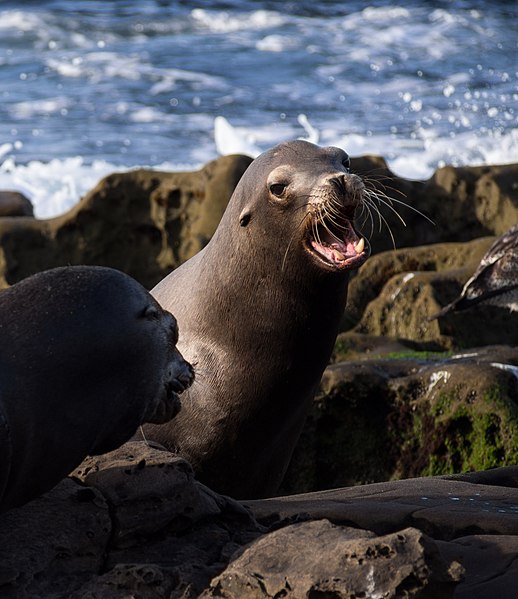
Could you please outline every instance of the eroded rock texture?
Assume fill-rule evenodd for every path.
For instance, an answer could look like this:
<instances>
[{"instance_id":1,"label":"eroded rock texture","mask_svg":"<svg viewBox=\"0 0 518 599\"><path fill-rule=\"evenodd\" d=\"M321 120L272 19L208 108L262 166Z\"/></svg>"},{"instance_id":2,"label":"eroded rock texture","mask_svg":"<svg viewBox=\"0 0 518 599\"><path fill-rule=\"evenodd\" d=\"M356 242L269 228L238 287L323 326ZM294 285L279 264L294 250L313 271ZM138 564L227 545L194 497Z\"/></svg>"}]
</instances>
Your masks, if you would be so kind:
<instances>
[{"instance_id":1,"label":"eroded rock texture","mask_svg":"<svg viewBox=\"0 0 518 599\"><path fill-rule=\"evenodd\" d=\"M139 170L113 174L106 177L72 209L61 217L45 220L21 218L13 219L0 219L0 270L8 284L12 284L33 273L57 266L72 264L94 264L114 267L131 275L148 288L152 287L175 267L201 249L212 236L236 184L251 160L243 156L228 156L209 163L201 171L181 173L169 173L146 170Z\"/></svg>"},{"instance_id":2,"label":"eroded rock texture","mask_svg":"<svg viewBox=\"0 0 518 599\"><path fill-rule=\"evenodd\" d=\"M495 596L505 599L514 597L518 563L518 467L464 475L403 480L257 501L237 502L214 493L196 481L188 464L182 459L139 442L133 442L98 459L88 459L75 473L43 497L0 516L0 596L9 598L140 599L248 598L401 597L453 597L479 599Z\"/></svg>"}]
</instances>

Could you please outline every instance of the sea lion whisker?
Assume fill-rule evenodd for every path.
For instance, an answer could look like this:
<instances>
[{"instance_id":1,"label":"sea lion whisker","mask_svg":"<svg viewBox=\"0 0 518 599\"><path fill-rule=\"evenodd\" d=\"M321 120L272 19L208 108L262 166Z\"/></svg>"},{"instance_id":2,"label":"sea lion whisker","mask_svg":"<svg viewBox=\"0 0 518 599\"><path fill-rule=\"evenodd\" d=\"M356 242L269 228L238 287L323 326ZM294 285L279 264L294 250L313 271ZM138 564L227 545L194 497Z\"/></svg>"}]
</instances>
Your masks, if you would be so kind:
<instances>
[{"instance_id":1,"label":"sea lion whisker","mask_svg":"<svg viewBox=\"0 0 518 599\"><path fill-rule=\"evenodd\" d=\"M392 201L405 207L411 210L424 218L432 224L435 225L436 223L425 214L406 202L393 198L391 198ZM385 200L388 196L383 196Z\"/></svg>"},{"instance_id":2,"label":"sea lion whisker","mask_svg":"<svg viewBox=\"0 0 518 599\"><path fill-rule=\"evenodd\" d=\"M370 211L372 216L372 211L373 209L378 218L379 223L378 232L380 233L382 229L382 224L381 213L378 207L374 201L368 196L366 196L366 203L369 207L369 211ZM374 219L373 221L373 227L374 225Z\"/></svg>"},{"instance_id":3,"label":"sea lion whisker","mask_svg":"<svg viewBox=\"0 0 518 599\"><path fill-rule=\"evenodd\" d=\"M368 236L369 240L371 239L374 233L374 219L371 211L369 206L365 203L366 209L366 211L370 220L370 232Z\"/></svg>"},{"instance_id":4,"label":"sea lion whisker","mask_svg":"<svg viewBox=\"0 0 518 599\"><path fill-rule=\"evenodd\" d=\"M367 236L370 240L372 236L374 229L374 223L370 208L366 202L362 202L360 213L357 218L359 222L358 223L358 228L363 231L365 227L368 220L370 220L370 232Z\"/></svg>"},{"instance_id":5,"label":"sea lion whisker","mask_svg":"<svg viewBox=\"0 0 518 599\"><path fill-rule=\"evenodd\" d=\"M407 226L406 222L396 209L388 202L381 195L370 192L371 193L371 197L374 197L379 203L384 205L388 207L397 217L405 227Z\"/></svg>"},{"instance_id":6,"label":"sea lion whisker","mask_svg":"<svg viewBox=\"0 0 518 599\"><path fill-rule=\"evenodd\" d=\"M387 190L392 192L398 194L404 198L407 198L406 194L402 191L394 187L385 184L378 180L374 181L365 178L365 185L367 189L384 195L389 202L398 201L394 198L388 195L384 192ZM393 180L393 178L387 176L387 179Z\"/></svg>"},{"instance_id":7,"label":"sea lion whisker","mask_svg":"<svg viewBox=\"0 0 518 599\"><path fill-rule=\"evenodd\" d=\"M437 224L425 214L414 207L408 203L402 200L389 196L383 191L375 188L371 181L365 180L366 184L370 184L372 187L371 189L367 189L367 193L370 193L374 195L378 198L383 198L387 205L394 203L404 206L418 214L427 220L433 225ZM391 191L397 193L406 198L407 197L405 193L391 186L386 186L381 183L380 184L383 188ZM392 179L391 177L387 177L387 179Z\"/></svg>"},{"instance_id":8,"label":"sea lion whisker","mask_svg":"<svg viewBox=\"0 0 518 599\"><path fill-rule=\"evenodd\" d=\"M309 217L309 213L305 213L303 218L297 226L296 226L292 235L285 251L281 265L281 272L284 272L284 268L286 263L286 260L289 250L297 232L302 226L305 220Z\"/></svg>"},{"instance_id":9,"label":"sea lion whisker","mask_svg":"<svg viewBox=\"0 0 518 599\"><path fill-rule=\"evenodd\" d=\"M376 206L376 210L380 218L380 227L381 227L381 219L386 226L391 238L394 250L395 248L396 250L396 246L394 237L390 226L388 222L379 209ZM406 227L406 222L405 224L403 220L403 223ZM395 213L399 216L397 212ZM380 229L381 232L381 228Z\"/></svg>"},{"instance_id":10,"label":"sea lion whisker","mask_svg":"<svg viewBox=\"0 0 518 599\"><path fill-rule=\"evenodd\" d=\"M324 219L322 219L321 224L328 232L328 233L338 241L342 241L329 227L327 223Z\"/></svg>"},{"instance_id":11,"label":"sea lion whisker","mask_svg":"<svg viewBox=\"0 0 518 599\"><path fill-rule=\"evenodd\" d=\"M328 203L322 205L322 210L324 218L325 217L339 228L344 228L343 224L339 224L339 220L343 220L343 211L338 211L335 207Z\"/></svg>"}]
</instances>

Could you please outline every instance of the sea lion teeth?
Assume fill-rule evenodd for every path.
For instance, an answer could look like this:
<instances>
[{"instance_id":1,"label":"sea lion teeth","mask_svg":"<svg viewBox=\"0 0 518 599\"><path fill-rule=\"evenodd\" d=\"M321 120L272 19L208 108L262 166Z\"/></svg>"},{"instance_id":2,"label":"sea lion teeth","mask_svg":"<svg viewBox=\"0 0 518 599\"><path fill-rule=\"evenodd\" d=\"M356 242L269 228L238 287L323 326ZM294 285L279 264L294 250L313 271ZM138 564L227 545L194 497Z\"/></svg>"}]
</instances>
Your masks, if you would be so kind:
<instances>
[{"instance_id":1,"label":"sea lion teeth","mask_svg":"<svg viewBox=\"0 0 518 599\"><path fill-rule=\"evenodd\" d=\"M361 254L364 250L365 244L363 236L354 246L354 248L357 254Z\"/></svg>"},{"instance_id":2,"label":"sea lion teeth","mask_svg":"<svg viewBox=\"0 0 518 599\"><path fill-rule=\"evenodd\" d=\"M343 253L337 250L335 250L335 257L339 260L344 260L346 257Z\"/></svg>"}]
</instances>

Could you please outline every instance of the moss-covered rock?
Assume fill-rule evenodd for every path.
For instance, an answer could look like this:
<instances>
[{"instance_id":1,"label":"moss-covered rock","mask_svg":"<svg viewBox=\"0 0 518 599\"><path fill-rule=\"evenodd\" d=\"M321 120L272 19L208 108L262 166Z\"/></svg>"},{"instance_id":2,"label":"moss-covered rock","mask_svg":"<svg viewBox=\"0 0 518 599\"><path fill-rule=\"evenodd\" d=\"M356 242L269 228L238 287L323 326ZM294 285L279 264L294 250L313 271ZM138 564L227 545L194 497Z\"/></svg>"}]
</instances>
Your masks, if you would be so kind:
<instances>
[{"instance_id":1,"label":"moss-covered rock","mask_svg":"<svg viewBox=\"0 0 518 599\"><path fill-rule=\"evenodd\" d=\"M347 305L342 323L341 330L348 330L358 324L368 304L382 293L384 287L395 275L403 275L398 281L402 284L412 279L416 272L431 272L448 273L447 278L458 282L463 281L470 276L495 238L491 237L485 237L468 242L436 244L383 252L370 257L353 277L349 285Z\"/></svg>"},{"instance_id":2,"label":"moss-covered rock","mask_svg":"<svg viewBox=\"0 0 518 599\"><path fill-rule=\"evenodd\" d=\"M486 361L453 358L442 364L426 367L415 375L392 381L390 386L394 399L394 412L389 421L389 434L397 447L395 468L392 478L446 474L481 470L518 463L518 387L516 383L517 365L490 361L492 356L486 352ZM518 363L516 351L511 359Z\"/></svg>"},{"instance_id":3,"label":"moss-covered rock","mask_svg":"<svg viewBox=\"0 0 518 599\"><path fill-rule=\"evenodd\" d=\"M384 356L333 364L325 371L320 390L312 405L305 428L297 446L282 488L284 493L307 491L394 479L471 471L518 463L518 349L503 346L482 349L465 354L448 355L443 353L413 352L409 348Z\"/></svg>"}]
</instances>

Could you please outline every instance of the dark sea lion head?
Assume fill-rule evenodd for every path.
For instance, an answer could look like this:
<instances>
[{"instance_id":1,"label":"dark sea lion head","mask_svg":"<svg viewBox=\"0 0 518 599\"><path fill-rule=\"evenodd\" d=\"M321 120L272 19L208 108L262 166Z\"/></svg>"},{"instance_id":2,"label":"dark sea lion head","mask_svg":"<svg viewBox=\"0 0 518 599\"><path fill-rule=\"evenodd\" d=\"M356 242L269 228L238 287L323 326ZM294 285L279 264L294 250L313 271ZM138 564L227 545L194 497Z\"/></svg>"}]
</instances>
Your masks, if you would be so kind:
<instances>
[{"instance_id":1,"label":"dark sea lion head","mask_svg":"<svg viewBox=\"0 0 518 599\"><path fill-rule=\"evenodd\" d=\"M79 267L67 273L68 279L75 274L76 280L74 286L64 280L63 293L80 294L84 307L74 319L71 312L63 324L58 317L55 326L60 328L55 339L63 339L62 345L56 343L55 352L67 351L67 338L76 335L82 347L92 375L92 384L101 388L106 398L105 402L116 416L111 424L109 416L105 420L105 428L100 427L92 453L104 453L124 443L142 423L164 423L174 418L181 409L180 394L191 385L194 378L192 367L183 357L176 347L179 333L176 318L163 308L140 284L121 272L103 267ZM91 348L91 356L86 353L86 348ZM78 327L73 334L72 327ZM96 314L96 322L91 322Z\"/></svg>"},{"instance_id":2,"label":"dark sea lion head","mask_svg":"<svg viewBox=\"0 0 518 599\"><path fill-rule=\"evenodd\" d=\"M358 211L363 209L364 186L360 177L351 173L349 156L341 149L334 147L323 148L301 140L283 143L262 154L252 162L236 188L225 216L225 235L232 231L235 236L232 242L262 244L270 253L269 264L271 265L271 252L278 252L283 270L296 264L298 268L337 273L357 268L366 260L370 252L367 241L355 230L354 221ZM264 228L264 235L250 235L245 229Z\"/></svg>"},{"instance_id":3,"label":"dark sea lion head","mask_svg":"<svg viewBox=\"0 0 518 599\"><path fill-rule=\"evenodd\" d=\"M87 456L111 451L129 439L144 422L163 423L176 416L180 407L179 394L193 382L193 370L176 348L178 329L175 318L162 308L140 284L120 271L104 267L79 266L54 269L34 275L0 292L0 448L4 452L0 469L0 511L20 504L49 489L72 470Z\"/></svg>"},{"instance_id":4,"label":"dark sea lion head","mask_svg":"<svg viewBox=\"0 0 518 599\"><path fill-rule=\"evenodd\" d=\"M70 430L77 426L77 435L83 435L87 453L101 453L111 450L129 438L144 422L164 422L175 416L180 409L179 394L192 383L192 369L176 348L178 329L175 318L161 307L140 284L122 272L106 267L79 266L58 268L36 274L2 292L0 299L2 330L10 339L10 346L4 348L2 355L8 355L17 389L34 413L54 410L70 420ZM26 375L21 375L24 368L31 368Z\"/></svg>"}]
</instances>

